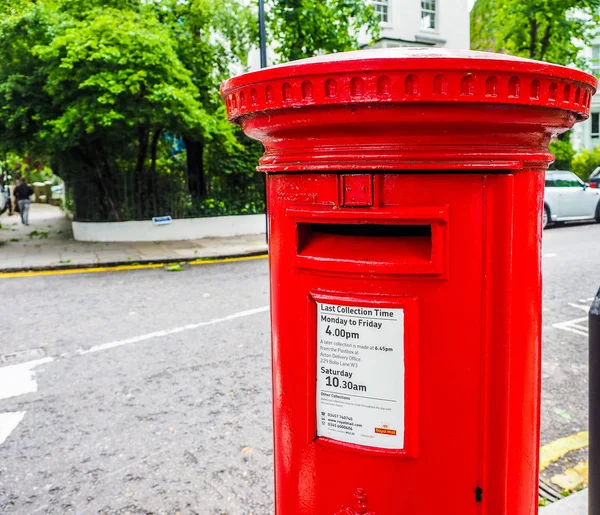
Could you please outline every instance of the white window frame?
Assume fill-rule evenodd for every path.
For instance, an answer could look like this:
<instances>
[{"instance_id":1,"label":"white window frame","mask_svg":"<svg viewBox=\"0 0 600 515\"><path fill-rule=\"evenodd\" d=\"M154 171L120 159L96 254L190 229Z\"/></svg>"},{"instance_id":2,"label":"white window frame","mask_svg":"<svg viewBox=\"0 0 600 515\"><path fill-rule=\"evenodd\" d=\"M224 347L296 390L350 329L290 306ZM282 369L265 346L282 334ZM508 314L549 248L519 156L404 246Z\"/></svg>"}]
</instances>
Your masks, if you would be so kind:
<instances>
[{"instance_id":1,"label":"white window frame","mask_svg":"<svg viewBox=\"0 0 600 515\"><path fill-rule=\"evenodd\" d=\"M380 24L387 26L391 25L390 8L390 0L371 0L371 4L372 4L376 14L380 17ZM382 19L385 14L386 20Z\"/></svg>"},{"instance_id":2,"label":"white window frame","mask_svg":"<svg viewBox=\"0 0 600 515\"><path fill-rule=\"evenodd\" d=\"M421 0L420 11L420 15L421 31L430 32L439 32L439 0ZM433 16L433 27L424 27L423 24L424 17L423 14L426 13ZM424 3L429 4L433 4L433 9L428 8L424 7Z\"/></svg>"},{"instance_id":3,"label":"white window frame","mask_svg":"<svg viewBox=\"0 0 600 515\"><path fill-rule=\"evenodd\" d=\"M590 130L591 138L594 139L599 139L600 137L600 112L594 112L590 113ZM594 121L594 117L597 121L597 126L598 132L593 132Z\"/></svg>"}]
</instances>

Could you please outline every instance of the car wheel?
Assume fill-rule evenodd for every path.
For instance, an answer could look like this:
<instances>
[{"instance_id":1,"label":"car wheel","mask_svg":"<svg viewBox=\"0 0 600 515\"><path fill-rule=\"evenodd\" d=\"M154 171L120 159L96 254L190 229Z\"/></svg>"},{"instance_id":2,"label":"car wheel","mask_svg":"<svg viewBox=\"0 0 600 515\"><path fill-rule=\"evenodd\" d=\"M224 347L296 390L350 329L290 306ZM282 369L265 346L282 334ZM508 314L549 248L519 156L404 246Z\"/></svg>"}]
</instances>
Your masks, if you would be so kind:
<instances>
[{"instance_id":1,"label":"car wheel","mask_svg":"<svg viewBox=\"0 0 600 515\"><path fill-rule=\"evenodd\" d=\"M600 202L599 200L596 210L596 217L595 215L596 222L600 223Z\"/></svg>"},{"instance_id":2,"label":"car wheel","mask_svg":"<svg viewBox=\"0 0 600 515\"><path fill-rule=\"evenodd\" d=\"M542 217L542 227L543 229L547 228L548 225L550 221L550 213L548 207L544 206Z\"/></svg>"}]
</instances>

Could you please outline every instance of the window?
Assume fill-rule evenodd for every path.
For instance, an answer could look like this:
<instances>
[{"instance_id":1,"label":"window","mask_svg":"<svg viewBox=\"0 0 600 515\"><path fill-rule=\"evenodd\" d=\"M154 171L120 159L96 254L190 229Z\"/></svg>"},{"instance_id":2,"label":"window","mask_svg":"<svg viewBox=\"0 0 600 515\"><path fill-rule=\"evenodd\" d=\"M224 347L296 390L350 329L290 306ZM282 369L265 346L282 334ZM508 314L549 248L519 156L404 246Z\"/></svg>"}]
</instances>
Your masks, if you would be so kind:
<instances>
[{"instance_id":1,"label":"window","mask_svg":"<svg viewBox=\"0 0 600 515\"><path fill-rule=\"evenodd\" d=\"M547 173L545 179L545 187L555 187L556 185L556 183L553 175Z\"/></svg>"},{"instance_id":2,"label":"window","mask_svg":"<svg viewBox=\"0 0 600 515\"><path fill-rule=\"evenodd\" d=\"M592 45L592 56L590 64L590 70L592 74L596 76L600 76L600 45Z\"/></svg>"},{"instance_id":3,"label":"window","mask_svg":"<svg viewBox=\"0 0 600 515\"><path fill-rule=\"evenodd\" d=\"M561 173L555 175L556 180L554 185L557 187L579 188L583 187L583 183L578 177L571 173Z\"/></svg>"},{"instance_id":4,"label":"window","mask_svg":"<svg viewBox=\"0 0 600 515\"><path fill-rule=\"evenodd\" d=\"M598 139L600 136L600 113L596 112L592 113L591 114L591 137L594 139Z\"/></svg>"},{"instance_id":5,"label":"window","mask_svg":"<svg viewBox=\"0 0 600 515\"><path fill-rule=\"evenodd\" d=\"M389 0L372 0L373 7L375 12L379 17L381 23L389 23Z\"/></svg>"},{"instance_id":6,"label":"window","mask_svg":"<svg viewBox=\"0 0 600 515\"><path fill-rule=\"evenodd\" d=\"M421 0L421 29L430 30L437 28L436 15L436 0Z\"/></svg>"}]
</instances>

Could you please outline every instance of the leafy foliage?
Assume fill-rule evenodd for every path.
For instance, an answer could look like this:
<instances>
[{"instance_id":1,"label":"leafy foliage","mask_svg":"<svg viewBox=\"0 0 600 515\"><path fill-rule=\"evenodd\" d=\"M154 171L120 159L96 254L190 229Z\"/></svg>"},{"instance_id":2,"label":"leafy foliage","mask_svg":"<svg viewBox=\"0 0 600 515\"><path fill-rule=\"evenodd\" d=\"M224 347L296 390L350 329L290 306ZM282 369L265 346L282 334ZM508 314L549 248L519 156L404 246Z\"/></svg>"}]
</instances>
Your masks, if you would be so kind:
<instances>
[{"instance_id":1,"label":"leafy foliage","mask_svg":"<svg viewBox=\"0 0 600 515\"><path fill-rule=\"evenodd\" d=\"M550 152L554 155L555 159L554 163L550 167L551 169L562 170L571 170L572 160L576 153L570 141L571 130L563 135L556 141L551 142L549 146Z\"/></svg>"},{"instance_id":2,"label":"leafy foliage","mask_svg":"<svg viewBox=\"0 0 600 515\"><path fill-rule=\"evenodd\" d=\"M77 219L112 219L147 218L158 211L184 214L188 194L206 195L206 188L191 192L192 174L184 155L174 149L174 142L203 142L198 161L203 164L205 143L215 140L229 153L243 148L225 117L218 94L218 83L227 73L227 65L241 61L242 47L248 47L252 32L241 28L238 21L251 11L233 0L214 2L204 0L149 3L137 0L48 0L23 3L19 12L6 4L0 23L0 51L5 63L0 72L0 150L43 156L69 183ZM226 45L218 41L223 34L232 40Z\"/></svg>"},{"instance_id":3,"label":"leafy foliage","mask_svg":"<svg viewBox=\"0 0 600 515\"><path fill-rule=\"evenodd\" d=\"M203 105L208 111L215 111L223 105L218 91L219 84L231 75L233 67L243 68L246 63L249 50L258 40L258 31L255 11L247 7L237 0L190 0L186 1L176 0L156 0L151 4L155 16L167 27L176 43L178 57L186 68L190 71L192 80L197 89Z\"/></svg>"},{"instance_id":4,"label":"leafy foliage","mask_svg":"<svg viewBox=\"0 0 600 515\"><path fill-rule=\"evenodd\" d=\"M60 181L54 174L51 168L45 165L43 161L35 160L31 155L23 157L13 153L7 153L3 162L0 162L0 176L4 176L9 181L18 177L24 177L27 183L42 182L50 181L54 184L58 184Z\"/></svg>"},{"instance_id":5,"label":"leafy foliage","mask_svg":"<svg viewBox=\"0 0 600 515\"><path fill-rule=\"evenodd\" d=\"M189 71L201 102L206 111L211 114L210 123L204 132L184 135L184 143L186 148L187 182L189 192L196 203L210 193L206 167L206 154L208 146L216 141L230 154L241 150L234 128L226 119L225 110L218 89L219 84L232 73L232 65L243 67L246 63L249 49L257 38L257 26L255 12L236 0L195 0L191 1L171 0L157 0L153 5L155 14L169 29L177 43L177 51L180 60ZM251 164L247 162L247 168L254 168Z\"/></svg>"},{"instance_id":6,"label":"leafy foliage","mask_svg":"<svg viewBox=\"0 0 600 515\"><path fill-rule=\"evenodd\" d=\"M585 149L576 155L572 161L572 166L571 170L579 176L582 180L587 181L590 175L596 168L600 166L600 147L598 147L592 151Z\"/></svg>"},{"instance_id":7,"label":"leafy foliage","mask_svg":"<svg viewBox=\"0 0 600 515\"><path fill-rule=\"evenodd\" d=\"M579 54L581 47L590 43L598 31L600 0L477 0L471 12L471 49L510 53L509 54L565 65L570 64L585 65Z\"/></svg>"},{"instance_id":8,"label":"leafy foliage","mask_svg":"<svg viewBox=\"0 0 600 515\"><path fill-rule=\"evenodd\" d=\"M33 161L46 163L67 182L66 200L78 220L114 220L143 219L164 213L177 217L205 214L254 213L264 209L264 178L253 171L263 148L245 137L238 128L228 123L218 89L220 81L245 69L248 51L257 42L257 6L236 0L0 0L0 152L15 152ZM282 60L357 47L356 35L362 30L375 37L379 28L372 7L362 0L268 0L272 40Z\"/></svg>"},{"instance_id":9,"label":"leafy foliage","mask_svg":"<svg viewBox=\"0 0 600 515\"><path fill-rule=\"evenodd\" d=\"M275 49L281 61L294 60L319 54L358 49L358 35L363 31L373 39L379 38L379 19L370 4L363 0L268 0L267 12L269 29L277 45Z\"/></svg>"},{"instance_id":10,"label":"leafy foliage","mask_svg":"<svg viewBox=\"0 0 600 515\"><path fill-rule=\"evenodd\" d=\"M190 73L179 60L168 33L154 18L137 13L110 8L91 11L86 18L75 22L47 45L34 47L33 54L39 57L46 72L45 91L62 109L45 118L40 136L53 138L61 148L67 149L79 143L82 138L113 140L115 134L133 129L137 133L159 129L179 133L202 131L208 124L206 115L197 99Z\"/></svg>"}]
</instances>

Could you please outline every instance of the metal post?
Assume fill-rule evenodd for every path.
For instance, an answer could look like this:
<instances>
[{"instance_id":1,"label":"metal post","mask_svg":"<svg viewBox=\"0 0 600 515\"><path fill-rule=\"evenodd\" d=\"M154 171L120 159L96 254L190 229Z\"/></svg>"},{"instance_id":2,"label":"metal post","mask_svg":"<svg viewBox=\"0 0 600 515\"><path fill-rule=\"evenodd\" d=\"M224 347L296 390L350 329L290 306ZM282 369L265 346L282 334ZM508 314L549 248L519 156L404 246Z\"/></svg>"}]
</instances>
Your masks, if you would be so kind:
<instances>
[{"instance_id":1,"label":"metal post","mask_svg":"<svg viewBox=\"0 0 600 515\"><path fill-rule=\"evenodd\" d=\"M260 67L264 69L267 65L266 37L265 15L264 0L259 0L258 4L259 10L259 35L260 57Z\"/></svg>"},{"instance_id":2,"label":"metal post","mask_svg":"<svg viewBox=\"0 0 600 515\"><path fill-rule=\"evenodd\" d=\"M589 445L589 489L588 493L589 499L589 515L600 515L600 289L592 304L589 314Z\"/></svg>"},{"instance_id":3,"label":"metal post","mask_svg":"<svg viewBox=\"0 0 600 515\"><path fill-rule=\"evenodd\" d=\"M267 66L266 34L265 11L264 4L264 0L259 0L258 4L259 12L259 36L260 58L260 65L261 69ZM265 208L266 238L268 244L268 232L269 228L268 224L267 187L268 177L265 171L264 181L265 180L264 194Z\"/></svg>"}]
</instances>

